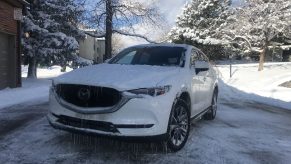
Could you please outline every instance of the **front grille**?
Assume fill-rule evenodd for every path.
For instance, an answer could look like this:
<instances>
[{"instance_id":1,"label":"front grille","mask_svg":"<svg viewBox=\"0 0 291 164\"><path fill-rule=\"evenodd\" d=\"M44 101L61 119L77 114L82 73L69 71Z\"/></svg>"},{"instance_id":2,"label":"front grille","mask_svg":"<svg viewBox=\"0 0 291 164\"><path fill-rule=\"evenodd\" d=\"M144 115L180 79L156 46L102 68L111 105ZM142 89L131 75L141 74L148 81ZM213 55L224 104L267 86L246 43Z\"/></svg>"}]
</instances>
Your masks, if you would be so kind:
<instances>
[{"instance_id":1,"label":"front grille","mask_svg":"<svg viewBox=\"0 0 291 164\"><path fill-rule=\"evenodd\" d=\"M114 89L105 87L91 86L86 85L66 84L57 84L55 88L57 95L62 99L67 102L75 105L81 107L110 107L115 105L120 101L122 97L120 92Z\"/></svg>"}]
</instances>

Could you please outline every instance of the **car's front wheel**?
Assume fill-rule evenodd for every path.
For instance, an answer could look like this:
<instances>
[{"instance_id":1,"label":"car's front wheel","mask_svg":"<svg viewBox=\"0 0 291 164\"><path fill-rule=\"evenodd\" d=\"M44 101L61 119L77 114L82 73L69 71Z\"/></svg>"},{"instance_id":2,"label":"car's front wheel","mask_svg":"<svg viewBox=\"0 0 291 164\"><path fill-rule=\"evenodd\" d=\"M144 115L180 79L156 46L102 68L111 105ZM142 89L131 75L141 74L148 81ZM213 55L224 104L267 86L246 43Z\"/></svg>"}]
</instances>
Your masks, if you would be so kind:
<instances>
[{"instance_id":1,"label":"car's front wheel","mask_svg":"<svg viewBox=\"0 0 291 164\"><path fill-rule=\"evenodd\" d=\"M168 136L167 145L169 149L173 151L177 151L184 147L185 144L188 138L190 129L190 111L185 101L181 100L178 100L174 105L170 115L168 127Z\"/></svg>"},{"instance_id":2,"label":"car's front wheel","mask_svg":"<svg viewBox=\"0 0 291 164\"><path fill-rule=\"evenodd\" d=\"M206 114L205 112L204 119L207 120L214 120L216 116L217 110L217 103L218 93L216 89L213 94L211 107L210 108L207 112Z\"/></svg>"}]
</instances>

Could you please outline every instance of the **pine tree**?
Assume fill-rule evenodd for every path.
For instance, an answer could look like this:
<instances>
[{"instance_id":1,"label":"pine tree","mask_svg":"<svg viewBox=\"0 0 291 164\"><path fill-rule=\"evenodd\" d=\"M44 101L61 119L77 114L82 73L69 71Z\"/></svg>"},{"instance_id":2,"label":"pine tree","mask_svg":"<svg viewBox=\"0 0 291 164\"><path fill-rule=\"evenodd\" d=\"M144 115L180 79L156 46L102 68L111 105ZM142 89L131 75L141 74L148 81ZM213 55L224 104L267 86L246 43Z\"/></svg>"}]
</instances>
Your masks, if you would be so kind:
<instances>
[{"instance_id":1,"label":"pine tree","mask_svg":"<svg viewBox=\"0 0 291 164\"><path fill-rule=\"evenodd\" d=\"M193 45L203 50L207 54L211 57L217 54L217 49L221 50L223 45L225 44L221 38L222 34L220 32L220 28L225 22L228 15L226 11L227 11L230 5L230 0L192 0L190 3L186 4L181 15L177 19L176 26L170 31L169 37L173 42L178 43L185 43Z\"/></svg>"},{"instance_id":2,"label":"pine tree","mask_svg":"<svg viewBox=\"0 0 291 164\"><path fill-rule=\"evenodd\" d=\"M46 65L57 64L65 67L69 61L74 61L77 57L76 53L78 49L79 45L77 39L81 38L85 35L77 28L79 19L83 11L73 0L34 0L31 4L28 11L27 15L24 19L23 24L23 32L24 36L22 40L24 54L29 57L29 66L28 77L36 78L36 74L37 64L42 63L40 64Z\"/></svg>"}]
</instances>

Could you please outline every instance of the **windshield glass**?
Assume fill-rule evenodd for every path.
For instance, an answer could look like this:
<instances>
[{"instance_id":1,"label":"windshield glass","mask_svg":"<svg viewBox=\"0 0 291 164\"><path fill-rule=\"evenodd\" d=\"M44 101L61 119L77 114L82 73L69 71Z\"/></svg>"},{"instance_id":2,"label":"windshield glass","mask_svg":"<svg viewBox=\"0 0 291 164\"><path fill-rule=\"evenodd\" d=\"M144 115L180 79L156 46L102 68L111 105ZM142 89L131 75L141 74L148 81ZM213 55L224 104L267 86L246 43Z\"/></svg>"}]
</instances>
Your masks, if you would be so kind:
<instances>
[{"instance_id":1,"label":"windshield glass","mask_svg":"<svg viewBox=\"0 0 291 164\"><path fill-rule=\"evenodd\" d=\"M159 46L155 47L142 47L129 48L124 50L118 54L112 59L108 62L111 64L117 64L138 65L147 65L166 66L184 66L184 61L185 57L184 55L185 49L182 47L167 47L163 46L157 47Z\"/></svg>"}]
</instances>

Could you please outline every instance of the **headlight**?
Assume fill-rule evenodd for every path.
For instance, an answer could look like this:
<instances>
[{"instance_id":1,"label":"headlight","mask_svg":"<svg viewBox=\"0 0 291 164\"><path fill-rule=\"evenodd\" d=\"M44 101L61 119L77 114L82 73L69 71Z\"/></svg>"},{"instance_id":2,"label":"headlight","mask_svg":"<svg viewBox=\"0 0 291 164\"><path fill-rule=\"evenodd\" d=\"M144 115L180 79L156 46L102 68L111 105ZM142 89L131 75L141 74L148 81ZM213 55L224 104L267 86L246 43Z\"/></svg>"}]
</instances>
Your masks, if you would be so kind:
<instances>
[{"instance_id":1,"label":"headlight","mask_svg":"<svg viewBox=\"0 0 291 164\"><path fill-rule=\"evenodd\" d=\"M164 94L170 91L171 87L172 86L169 85L161 87L147 88L143 88L132 90L130 90L127 92L139 95L140 94L149 95L154 97L155 96L163 95Z\"/></svg>"}]
</instances>

